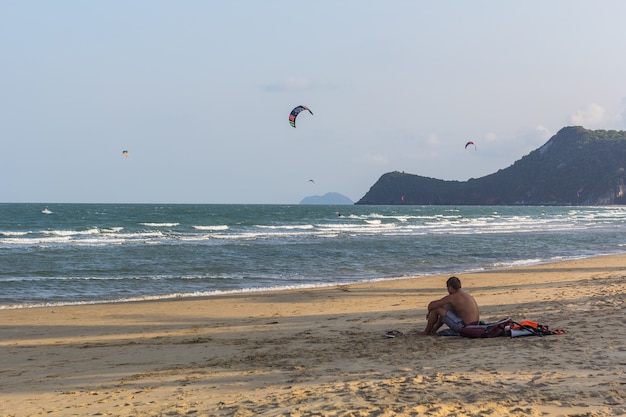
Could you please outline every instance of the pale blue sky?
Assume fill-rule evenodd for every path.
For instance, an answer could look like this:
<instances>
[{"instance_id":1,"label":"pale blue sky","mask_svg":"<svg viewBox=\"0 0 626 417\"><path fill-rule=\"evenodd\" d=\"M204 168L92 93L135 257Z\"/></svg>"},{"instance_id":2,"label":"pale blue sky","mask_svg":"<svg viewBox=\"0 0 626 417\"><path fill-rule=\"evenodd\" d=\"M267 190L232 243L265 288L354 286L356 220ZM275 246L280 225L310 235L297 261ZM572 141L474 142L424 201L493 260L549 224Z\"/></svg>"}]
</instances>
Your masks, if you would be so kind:
<instances>
[{"instance_id":1,"label":"pale blue sky","mask_svg":"<svg viewBox=\"0 0 626 417\"><path fill-rule=\"evenodd\" d=\"M512 2L480 1L106 1L0 1L0 202L297 203L306 196L340 192L355 201L362 197L382 174L393 170L448 180L478 178L506 167L538 147L564 126L581 125L590 129L626 129L626 2L565 0ZM288 116L293 106L307 104L315 114L301 113L296 130L288 125ZM463 149L468 139L476 142L478 150Z\"/></svg>"}]
</instances>

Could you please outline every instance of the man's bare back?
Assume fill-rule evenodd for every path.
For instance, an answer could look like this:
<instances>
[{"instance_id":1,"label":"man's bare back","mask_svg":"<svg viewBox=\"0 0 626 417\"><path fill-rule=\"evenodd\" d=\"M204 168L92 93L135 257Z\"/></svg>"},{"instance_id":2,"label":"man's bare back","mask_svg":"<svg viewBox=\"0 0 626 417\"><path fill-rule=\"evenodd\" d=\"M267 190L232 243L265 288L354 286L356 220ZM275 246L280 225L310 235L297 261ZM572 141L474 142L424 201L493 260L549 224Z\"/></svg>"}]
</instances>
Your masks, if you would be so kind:
<instances>
[{"instance_id":1,"label":"man's bare back","mask_svg":"<svg viewBox=\"0 0 626 417\"><path fill-rule=\"evenodd\" d=\"M457 291L449 295L449 303L453 312L462 319L465 324L473 323L479 321L479 308L474 298L470 295L461 289L458 289Z\"/></svg>"}]
</instances>

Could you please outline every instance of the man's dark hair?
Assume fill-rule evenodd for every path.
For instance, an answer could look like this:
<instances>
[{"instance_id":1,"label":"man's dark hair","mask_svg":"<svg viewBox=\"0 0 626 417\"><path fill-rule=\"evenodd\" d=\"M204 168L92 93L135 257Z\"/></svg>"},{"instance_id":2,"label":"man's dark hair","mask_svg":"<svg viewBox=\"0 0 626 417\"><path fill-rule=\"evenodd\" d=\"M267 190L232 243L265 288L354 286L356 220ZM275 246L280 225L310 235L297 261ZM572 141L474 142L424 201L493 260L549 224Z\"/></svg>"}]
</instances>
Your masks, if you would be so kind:
<instances>
[{"instance_id":1,"label":"man's dark hair","mask_svg":"<svg viewBox=\"0 0 626 417\"><path fill-rule=\"evenodd\" d=\"M452 276L447 281L447 286L451 287L458 290L459 289L461 288L461 282L458 277Z\"/></svg>"}]
</instances>

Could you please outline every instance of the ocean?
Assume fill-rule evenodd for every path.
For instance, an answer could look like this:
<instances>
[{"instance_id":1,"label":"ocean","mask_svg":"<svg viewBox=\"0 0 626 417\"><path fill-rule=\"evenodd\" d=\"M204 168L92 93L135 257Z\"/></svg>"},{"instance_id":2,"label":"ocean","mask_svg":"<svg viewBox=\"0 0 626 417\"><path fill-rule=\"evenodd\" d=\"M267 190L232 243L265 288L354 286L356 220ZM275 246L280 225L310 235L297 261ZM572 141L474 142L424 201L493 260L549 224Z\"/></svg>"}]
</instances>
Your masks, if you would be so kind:
<instances>
[{"instance_id":1,"label":"ocean","mask_svg":"<svg viewBox=\"0 0 626 417\"><path fill-rule=\"evenodd\" d=\"M626 252L626 207L387 206L148 204L49 204L47 214L43 204L0 204L0 309L205 296L228 293L323 286L437 274L457 274Z\"/></svg>"}]
</instances>

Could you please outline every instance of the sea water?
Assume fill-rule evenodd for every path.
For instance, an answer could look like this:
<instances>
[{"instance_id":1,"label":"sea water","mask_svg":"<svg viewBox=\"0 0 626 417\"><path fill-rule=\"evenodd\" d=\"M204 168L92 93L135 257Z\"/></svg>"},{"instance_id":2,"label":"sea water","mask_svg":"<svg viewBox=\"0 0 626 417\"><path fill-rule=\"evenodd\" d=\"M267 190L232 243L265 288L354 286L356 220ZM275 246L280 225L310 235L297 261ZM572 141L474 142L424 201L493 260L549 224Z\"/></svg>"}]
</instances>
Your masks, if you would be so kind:
<instances>
[{"instance_id":1,"label":"sea water","mask_svg":"<svg viewBox=\"0 0 626 417\"><path fill-rule=\"evenodd\" d=\"M0 308L11 308L214 295L225 293L346 284L356 282L438 274L453 274L626 252L626 207L387 206L267 205L77 204L50 204L46 215L42 204L0 204Z\"/></svg>"}]
</instances>

